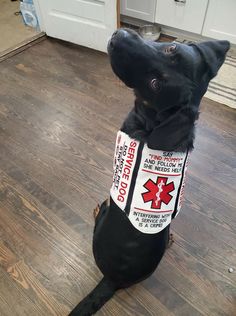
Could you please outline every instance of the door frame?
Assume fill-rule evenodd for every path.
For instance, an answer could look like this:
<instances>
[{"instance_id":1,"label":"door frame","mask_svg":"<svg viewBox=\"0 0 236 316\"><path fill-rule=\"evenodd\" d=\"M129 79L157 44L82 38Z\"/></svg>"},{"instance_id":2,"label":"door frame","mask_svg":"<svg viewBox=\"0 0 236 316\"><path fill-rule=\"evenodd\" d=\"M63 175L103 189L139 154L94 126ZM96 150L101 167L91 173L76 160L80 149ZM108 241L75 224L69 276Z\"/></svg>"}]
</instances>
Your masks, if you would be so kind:
<instances>
[{"instance_id":1,"label":"door frame","mask_svg":"<svg viewBox=\"0 0 236 316\"><path fill-rule=\"evenodd\" d=\"M116 5L117 9L117 28L120 28L121 27L120 18L120 0L116 0L117 2L117 7Z\"/></svg>"},{"instance_id":2,"label":"door frame","mask_svg":"<svg viewBox=\"0 0 236 316\"><path fill-rule=\"evenodd\" d=\"M41 0L33 0L33 1L35 8L39 24L40 28L41 31L44 32L45 32L45 27L42 14L40 9L39 2Z\"/></svg>"}]
</instances>

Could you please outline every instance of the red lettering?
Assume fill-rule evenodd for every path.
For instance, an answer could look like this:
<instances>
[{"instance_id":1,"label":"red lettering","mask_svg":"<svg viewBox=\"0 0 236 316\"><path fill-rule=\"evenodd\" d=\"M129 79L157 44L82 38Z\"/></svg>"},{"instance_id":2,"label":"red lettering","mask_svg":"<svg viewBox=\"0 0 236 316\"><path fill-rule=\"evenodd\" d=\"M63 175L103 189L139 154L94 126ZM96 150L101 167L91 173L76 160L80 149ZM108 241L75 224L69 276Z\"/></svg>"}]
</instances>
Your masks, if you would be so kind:
<instances>
[{"instance_id":1,"label":"red lettering","mask_svg":"<svg viewBox=\"0 0 236 316\"><path fill-rule=\"evenodd\" d=\"M118 201L123 202L124 202L124 196L120 195L118 197Z\"/></svg>"},{"instance_id":2,"label":"red lettering","mask_svg":"<svg viewBox=\"0 0 236 316\"><path fill-rule=\"evenodd\" d=\"M162 156L155 155L149 154L149 156L150 156L152 160L162 160Z\"/></svg>"},{"instance_id":3,"label":"red lettering","mask_svg":"<svg viewBox=\"0 0 236 316\"><path fill-rule=\"evenodd\" d=\"M126 166L127 164L130 168L132 165L133 160L126 160Z\"/></svg>"},{"instance_id":4,"label":"red lettering","mask_svg":"<svg viewBox=\"0 0 236 316\"><path fill-rule=\"evenodd\" d=\"M165 156L164 161L173 162L178 162L182 160L182 158L174 157L166 157Z\"/></svg>"},{"instance_id":5,"label":"red lettering","mask_svg":"<svg viewBox=\"0 0 236 316\"><path fill-rule=\"evenodd\" d=\"M133 140L130 144L130 147L136 147L137 143L134 141Z\"/></svg>"},{"instance_id":6,"label":"red lettering","mask_svg":"<svg viewBox=\"0 0 236 316\"><path fill-rule=\"evenodd\" d=\"M135 149L131 147L130 146L128 152L131 153L135 153Z\"/></svg>"},{"instance_id":7,"label":"red lettering","mask_svg":"<svg viewBox=\"0 0 236 316\"><path fill-rule=\"evenodd\" d=\"M129 180L129 175L124 173L122 176L123 179L128 180Z\"/></svg>"},{"instance_id":8,"label":"red lettering","mask_svg":"<svg viewBox=\"0 0 236 316\"><path fill-rule=\"evenodd\" d=\"M124 172L125 174L129 175L130 173L130 168L126 166L125 165Z\"/></svg>"},{"instance_id":9,"label":"red lettering","mask_svg":"<svg viewBox=\"0 0 236 316\"><path fill-rule=\"evenodd\" d=\"M134 156L133 154L128 152L127 158L133 160Z\"/></svg>"},{"instance_id":10,"label":"red lettering","mask_svg":"<svg viewBox=\"0 0 236 316\"><path fill-rule=\"evenodd\" d=\"M121 183L121 187L125 189L125 187L126 189L128 184L122 181Z\"/></svg>"},{"instance_id":11,"label":"red lettering","mask_svg":"<svg viewBox=\"0 0 236 316\"><path fill-rule=\"evenodd\" d=\"M126 193L125 189L121 188L120 187L119 192L121 195L125 195Z\"/></svg>"},{"instance_id":12,"label":"red lettering","mask_svg":"<svg viewBox=\"0 0 236 316\"><path fill-rule=\"evenodd\" d=\"M124 196L126 195L126 191L125 189L127 188L128 184L122 181L121 184L121 188L120 186L119 191L118 200L122 202L124 201Z\"/></svg>"}]
</instances>

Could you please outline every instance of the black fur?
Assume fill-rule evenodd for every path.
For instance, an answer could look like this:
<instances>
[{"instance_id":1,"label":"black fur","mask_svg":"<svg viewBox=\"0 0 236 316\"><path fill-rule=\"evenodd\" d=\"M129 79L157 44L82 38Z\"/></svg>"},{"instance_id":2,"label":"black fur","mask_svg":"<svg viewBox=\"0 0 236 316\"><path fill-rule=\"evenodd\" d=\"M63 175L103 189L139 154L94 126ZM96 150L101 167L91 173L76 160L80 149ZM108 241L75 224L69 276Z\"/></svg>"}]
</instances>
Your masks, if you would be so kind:
<instances>
[{"instance_id":1,"label":"black fur","mask_svg":"<svg viewBox=\"0 0 236 316\"><path fill-rule=\"evenodd\" d=\"M108 46L108 50L113 71L128 87L133 88L136 96L135 105L124 122L121 129L131 137L147 143L150 148L168 151L183 151L192 150L194 138L194 124L198 117L199 105L208 85L209 81L213 78L224 61L226 53L229 48L229 41L209 41L198 44L160 43L144 41L137 33L128 29L120 29L113 34ZM144 234L135 229L126 216L110 198L110 205L103 203L95 224L93 244L94 257L98 266L105 277L95 290L80 303L70 315L77 315L84 316L93 314L114 294L115 290L128 287L148 277L157 267L165 251L169 237L169 226L157 234Z\"/></svg>"}]
</instances>

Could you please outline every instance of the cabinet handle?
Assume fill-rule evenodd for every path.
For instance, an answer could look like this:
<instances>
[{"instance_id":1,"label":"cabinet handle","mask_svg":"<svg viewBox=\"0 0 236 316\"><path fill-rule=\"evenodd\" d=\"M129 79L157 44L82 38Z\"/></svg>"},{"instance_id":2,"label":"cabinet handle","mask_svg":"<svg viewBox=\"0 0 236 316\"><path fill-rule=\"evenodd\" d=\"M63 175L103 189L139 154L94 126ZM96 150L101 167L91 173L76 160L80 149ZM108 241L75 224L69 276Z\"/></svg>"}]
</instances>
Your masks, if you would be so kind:
<instances>
[{"instance_id":1,"label":"cabinet handle","mask_svg":"<svg viewBox=\"0 0 236 316\"><path fill-rule=\"evenodd\" d=\"M186 2L186 0L173 0L176 2L185 4Z\"/></svg>"}]
</instances>

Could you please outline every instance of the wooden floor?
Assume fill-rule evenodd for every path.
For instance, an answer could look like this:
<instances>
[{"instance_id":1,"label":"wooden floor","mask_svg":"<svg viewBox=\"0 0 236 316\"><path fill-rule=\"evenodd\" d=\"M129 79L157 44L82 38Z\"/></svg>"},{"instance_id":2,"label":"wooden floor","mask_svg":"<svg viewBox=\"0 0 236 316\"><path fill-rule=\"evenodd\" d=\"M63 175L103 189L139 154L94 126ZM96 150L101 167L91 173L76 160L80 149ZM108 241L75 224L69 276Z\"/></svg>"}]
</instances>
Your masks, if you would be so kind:
<instances>
[{"instance_id":1,"label":"wooden floor","mask_svg":"<svg viewBox=\"0 0 236 316\"><path fill-rule=\"evenodd\" d=\"M107 197L111 182L113 152L116 132L133 103L132 91L125 87L112 75L107 55L54 40L45 40L0 64L0 287L0 316L55 316L64 315L96 285L102 276L94 263L91 247L93 225L92 208ZM205 99L201 109L202 113L198 124L195 149L191 156L184 207L172 226L175 238L175 242L162 261L156 272L147 280L125 291L121 291L96 315L119 316L133 315L174 316L192 316L207 315L211 316L236 315L236 194L236 112L219 104ZM227 272L230 267L235 268L233 273Z\"/></svg>"}]
</instances>

